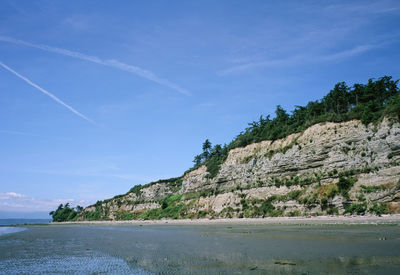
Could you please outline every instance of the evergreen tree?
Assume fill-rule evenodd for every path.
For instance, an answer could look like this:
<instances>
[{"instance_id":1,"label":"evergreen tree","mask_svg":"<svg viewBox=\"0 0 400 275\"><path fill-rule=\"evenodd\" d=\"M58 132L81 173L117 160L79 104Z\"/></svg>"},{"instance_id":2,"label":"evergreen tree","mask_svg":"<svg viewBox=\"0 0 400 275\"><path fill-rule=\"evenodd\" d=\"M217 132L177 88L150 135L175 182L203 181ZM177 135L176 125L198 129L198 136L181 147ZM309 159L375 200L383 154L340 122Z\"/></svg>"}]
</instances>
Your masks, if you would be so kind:
<instances>
[{"instance_id":1,"label":"evergreen tree","mask_svg":"<svg viewBox=\"0 0 400 275\"><path fill-rule=\"evenodd\" d=\"M210 155L210 152L212 147L211 142L207 139L206 139L202 146L203 152L203 156L204 160L205 160L209 159Z\"/></svg>"},{"instance_id":2,"label":"evergreen tree","mask_svg":"<svg viewBox=\"0 0 400 275\"><path fill-rule=\"evenodd\" d=\"M194 162L196 168L201 164L205 164L210 175L216 175L220 164L226 159L229 150L265 140L274 140L283 138L290 134L302 131L316 123L331 121L334 122L341 122L353 119L359 119L365 124L378 121L384 115L396 116L400 119L400 91L398 87L398 80L394 81L390 76L385 76L377 80L370 79L367 84L355 84L350 88L343 82L337 83L331 91L325 96L321 100L311 101L305 106L296 106L290 116L279 104L276 108L275 116L272 120L269 115L264 118L260 116L259 120L249 123L247 128L238 135L228 146L224 145L224 147L217 145L212 148L211 143L208 139L203 143L203 153L195 157Z\"/></svg>"}]
</instances>

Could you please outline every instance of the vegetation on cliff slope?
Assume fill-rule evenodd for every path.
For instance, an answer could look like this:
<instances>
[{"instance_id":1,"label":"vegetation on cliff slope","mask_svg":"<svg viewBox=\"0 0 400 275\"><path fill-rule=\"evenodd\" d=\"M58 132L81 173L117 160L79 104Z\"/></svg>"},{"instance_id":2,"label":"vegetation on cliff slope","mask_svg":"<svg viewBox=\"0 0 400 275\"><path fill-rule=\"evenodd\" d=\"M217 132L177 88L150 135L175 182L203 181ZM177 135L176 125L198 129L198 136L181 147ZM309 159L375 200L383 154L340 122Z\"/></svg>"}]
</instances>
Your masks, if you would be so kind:
<instances>
[{"instance_id":1,"label":"vegetation on cliff slope","mask_svg":"<svg viewBox=\"0 0 400 275\"><path fill-rule=\"evenodd\" d=\"M222 146L217 144L212 148L210 141L206 140L203 145L203 152L194 158L195 168L205 164L209 173L209 177L214 177L218 174L219 168L226 158L229 150L266 140L275 140L283 138L293 133L300 132L315 124L323 122L343 122L355 119L361 120L363 124L367 125L372 122L377 122L384 116L389 116L400 117L400 91L398 85L399 80L393 81L391 76L385 76L376 80L370 79L367 84L355 84L351 87L348 87L345 82L337 83L333 89L325 96L321 100L311 101L305 106L297 106L290 114L279 105L276 107L275 116L272 120L269 114L266 117L260 116L260 120L249 123L249 127L239 134L232 142L227 145Z\"/></svg>"},{"instance_id":2,"label":"vegetation on cliff slope","mask_svg":"<svg viewBox=\"0 0 400 275\"><path fill-rule=\"evenodd\" d=\"M55 211L51 211L49 214L52 216L52 220L55 222L59 222L68 221L74 220L79 213L83 210L83 207L79 206L79 205L75 208L71 208L69 205L69 203L64 204L66 205L60 204L58 207Z\"/></svg>"}]
</instances>

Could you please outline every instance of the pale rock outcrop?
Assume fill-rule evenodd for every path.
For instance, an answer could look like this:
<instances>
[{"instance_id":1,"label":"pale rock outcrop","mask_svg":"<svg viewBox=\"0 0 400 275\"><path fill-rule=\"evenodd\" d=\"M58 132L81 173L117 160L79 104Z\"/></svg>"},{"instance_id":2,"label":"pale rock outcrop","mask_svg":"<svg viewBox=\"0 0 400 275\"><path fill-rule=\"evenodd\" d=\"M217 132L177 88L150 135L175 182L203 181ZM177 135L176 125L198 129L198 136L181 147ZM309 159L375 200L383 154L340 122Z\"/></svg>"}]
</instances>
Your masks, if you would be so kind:
<instances>
[{"instance_id":1,"label":"pale rock outcrop","mask_svg":"<svg viewBox=\"0 0 400 275\"><path fill-rule=\"evenodd\" d=\"M228 208L236 209L235 215L243 214L241 200L264 200L274 196L284 196L296 190L302 193L295 199L288 198L272 202L274 206L285 214L295 211L304 215L313 214L328 211L324 208L334 209L339 213L343 213L345 207L353 203L363 203L365 199L370 203L387 203L394 212L400 208L400 125L397 120L386 118L377 125L371 124L367 127L357 120L340 123L327 122L311 126L302 133L295 133L283 139L274 141L265 141L230 150L226 160L221 166L216 178L209 178L205 165L183 175L178 191L166 183L157 183L142 189L139 195L129 193L119 198L102 204L109 218L115 218L114 212L123 211L137 212L160 207L160 200L173 193L184 195L190 193L205 193L185 202L188 206L191 200L196 200L189 212L204 210L216 214ZM338 183L340 174L355 178L355 182L350 190L347 198L337 192L325 202L321 202L321 195L317 193L320 187ZM379 186L386 185L383 189L368 193L364 192L362 186ZM313 204L305 204L303 199L314 196ZM95 211L95 205L85 209L85 211Z\"/></svg>"}]
</instances>

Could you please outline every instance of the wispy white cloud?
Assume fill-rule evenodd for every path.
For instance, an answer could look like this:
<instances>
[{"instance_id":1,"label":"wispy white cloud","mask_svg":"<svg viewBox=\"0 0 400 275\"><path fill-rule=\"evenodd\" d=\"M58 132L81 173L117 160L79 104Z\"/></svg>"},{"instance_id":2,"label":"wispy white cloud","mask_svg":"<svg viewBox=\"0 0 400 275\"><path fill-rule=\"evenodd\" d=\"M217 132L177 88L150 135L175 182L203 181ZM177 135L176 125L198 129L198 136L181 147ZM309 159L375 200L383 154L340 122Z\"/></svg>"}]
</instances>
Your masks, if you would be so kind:
<instances>
[{"instance_id":1,"label":"wispy white cloud","mask_svg":"<svg viewBox=\"0 0 400 275\"><path fill-rule=\"evenodd\" d=\"M285 57L285 58L269 60L259 61L250 62L238 65L233 66L229 68L227 68L218 72L219 75L227 75L245 71L253 69L260 67L277 67L297 64L305 58L302 56L291 56L289 57Z\"/></svg>"},{"instance_id":2,"label":"wispy white cloud","mask_svg":"<svg viewBox=\"0 0 400 275\"><path fill-rule=\"evenodd\" d=\"M172 89L186 95L190 95L189 91L170 81L166 79L161 78L157 76L153 73L147 70L145 70L139 67L123 63L117 60L112 59L108 60L103 60L98 57L84 54L66 49L48 46L49 45L35 44L5 36L0 36L0 41L26 46L39 49L50 52L71 57L106 66L115 68L124 71L129 72L151 81Z\"/></svg>"},{"instance_id":3,"label":"wispy white cloud","mask_svg":"<svg viewBox=\"0 0 400 275\"><path fill-rule=\"evenodd\" d=\"M363 1L359 4L355 4L351 2L346 3L342 4L335 4L327 6L325 10L333 13L337 13L339 12L344 13L348 13L377 14L394 13L400 11L400 5L394 1L384 1L380 0L378 1Z\"/></svg>"},{"instance_id":4,"label":"wispy white cloud","mask_svg":"<svg viewBox=\"0 0 400 275\"><path fill-rule=\"evenodd\" d=\"M317 57L314 61L338 61L346 58L350 58L352 57L363 53L374 49L378 47L377 45L360 45L351 49L338 52L322 56Z\"/></svg>"},{"instance_id":5,"label":"wispy white cloud","mask_svg":"<svg viewBox=\"0 0 400 275\"><path fill-rule=\"evenodd\" d=\"M393 19L400 11L400 5L397 1L383 0L375 1L367 0L365 1L349 1L332 5L317 2L307 3L294 3L288 6L286 12L291 18L283 19L282 13L277 16L271 15L267 16L256 25L252 31L245 34L233 35L234 39L230 39L230 44L227 52L230 56L225 59L228 63L222 66L222 70L217 71L218 75L238 74L243 72L252 71L263 68L278 68L286 66L299 66L312 63L330 63L342 61L378 48L382 48L398 41L397 31L381 31L377 33L374 26L382 24L381 20L385 17Z\"/></svg>"},{"instance_id":6,"label":"wispy white cloud","mask_svg":"<svg viewBox=\"0 0 400 275\"><path fill-rule=\"evenodd\" d=\"M21 79L33 87L37 89L43 93L51 98L58 103L62 105L72 112L78 116L95 125L97 124L92 120L87 117L76 110L69 105L65 103L57 97L51 93L34 83L27 78L21 75L0 61L0 66L1 66Z\"/></svg>"},{"instance_id":7,"label":"wispy white cloud","mask_svg":"<svg viewBox=\"0 0 400 275\"><path fill-rule=\"evenodd\" d=\"M241 72L257 68L275 67L290 66L301 64L310 63L314 63L330 61L338 61L355 56L374 49L380 46L377 45L359 45L355 47L347 50L323 55L317 55L305 54L285 57L280 59L268 60L256 62L249 62L244 64L236 65L218 72L219 75L227 75Z\"/></svg>"},{"instance_id":8,"label":"wispy white cloud","mask_svg":"<svg viewBox=\"0 0 400 275\"><path fill-rule=\"evenodd\" d=\"M4 197L7 199L14 198L23 198L27 197L25 195L13 192L7 192Z\"/></svg>"},{"instance_id":9,"label":"wispy white cloud","mask_svg":"<svg viewBox=\"0 0 400 275\"><path fill-rule=\"evenodd\" d=\"M13 192L3 192L5 193L0 192L0 211L15 212L26 212L47 211L51 211L57 208L59 204L71 203L75 203L74 199L42 199L30 197L24 194Z\"/></svg>"}]
</instances>

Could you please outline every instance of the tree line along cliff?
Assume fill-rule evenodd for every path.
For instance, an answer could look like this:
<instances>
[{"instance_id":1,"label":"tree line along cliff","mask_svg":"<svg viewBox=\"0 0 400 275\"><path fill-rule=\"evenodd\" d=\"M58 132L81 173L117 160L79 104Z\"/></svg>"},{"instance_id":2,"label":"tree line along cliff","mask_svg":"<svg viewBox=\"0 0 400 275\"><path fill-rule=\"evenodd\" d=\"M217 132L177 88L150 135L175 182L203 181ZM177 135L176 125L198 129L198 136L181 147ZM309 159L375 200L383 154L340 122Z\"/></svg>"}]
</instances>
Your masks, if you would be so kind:
<instances>
[{"instance_id":1,"label":"tree line along cliff","mask_svg":"<svg viewBox=\"0 0 400 275\"><path fill-rule=\"evenodd\" d=\"M212 146L208 139L203 144L202 153L194 157L194 166L179 177L135 186L125 194L101 201L84 209L61 205L52 213L54 221L75 220L123 220L136 219L248 217L288 216L334 214L399 213L400 205L400 93L397 82L386 76L375 80L369 80L367 84L356 84L349 88L344 82L339 83L324 97L320 100L310 102L305 106L298 106L289 114L278 104L273 120L269 115L253 122L229 144Z\"/></svg>"}]
</instances>

